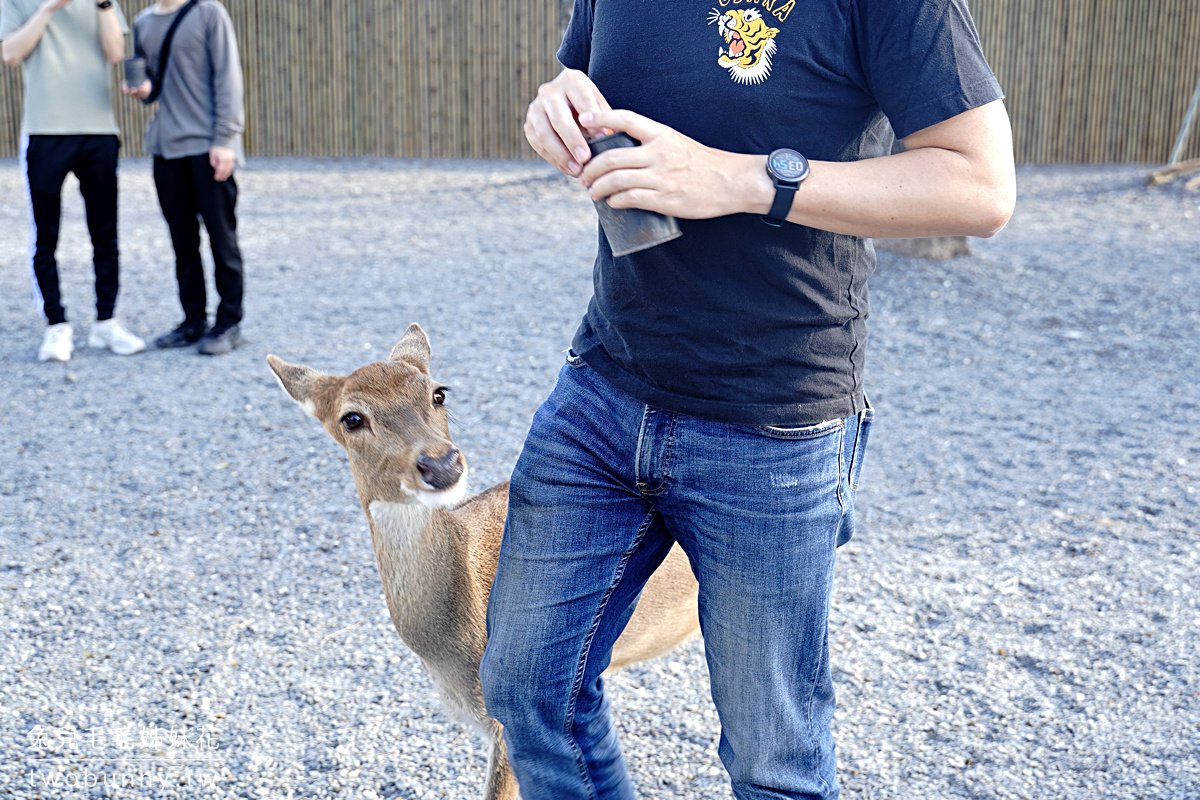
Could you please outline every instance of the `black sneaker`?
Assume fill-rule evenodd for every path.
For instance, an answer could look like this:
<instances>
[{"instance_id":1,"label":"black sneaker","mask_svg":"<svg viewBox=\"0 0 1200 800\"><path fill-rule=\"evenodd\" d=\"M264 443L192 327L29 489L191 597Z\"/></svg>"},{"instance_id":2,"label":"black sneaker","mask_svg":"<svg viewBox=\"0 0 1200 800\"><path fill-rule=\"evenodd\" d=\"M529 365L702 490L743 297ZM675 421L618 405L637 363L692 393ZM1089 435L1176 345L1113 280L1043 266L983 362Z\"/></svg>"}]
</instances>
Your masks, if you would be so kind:
<instances>
[{"instance_id":1,"label":"black sneaker","mask_svg":"<svg viewBox=\"0 0 1200 800\"><path fill-rule=\"evenodd\" d=\"M206 355L217 355L227 353L244 343L237 323L228 327L214 326L201 338L198 348L199 353Z\"/></svg>"},{"instance_id":2,"label":"black sneaker","mask_svg":"<svg viewBox=\"0 0 1200 800\"><path fill-rule=\"evenodd\" d=\"M186 347L196 343L205 335L207 328L205 323L196 324L184 322L175 329L165 334L161 335L155 339L155 347L162 349L169 349Z\"/></svg>"}]
</instances>

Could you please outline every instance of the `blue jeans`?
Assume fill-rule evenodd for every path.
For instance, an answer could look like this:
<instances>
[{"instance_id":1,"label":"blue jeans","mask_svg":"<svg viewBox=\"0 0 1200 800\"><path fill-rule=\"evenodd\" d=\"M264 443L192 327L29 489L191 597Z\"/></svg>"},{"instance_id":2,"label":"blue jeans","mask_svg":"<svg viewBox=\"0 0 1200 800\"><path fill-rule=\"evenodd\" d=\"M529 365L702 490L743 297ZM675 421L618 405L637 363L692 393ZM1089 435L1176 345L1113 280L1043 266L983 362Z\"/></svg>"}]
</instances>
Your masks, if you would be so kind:
<instances>
[{"instance_id":1,"label":"blue jeans","mask_svg":"<svg viewBox=\"0 0 1200 800\"><path fill-rule=\"evenodd\" d=\"M835 707L826 634L836 546L853 534L853 501L872 412L810 427L787 429L718 423L649 407L618 390L573 356L535 418L512 477L507 521L487 617L489 643L480 669L487 711L504 725L508 751L524 800L634 798L603 692L601 674L648 578L676 541L687 554L700 585L699 610L714 701L723 727L718 751L738 799L837 798L834 745L829 725Z\"/></svg>"}]
</instances>

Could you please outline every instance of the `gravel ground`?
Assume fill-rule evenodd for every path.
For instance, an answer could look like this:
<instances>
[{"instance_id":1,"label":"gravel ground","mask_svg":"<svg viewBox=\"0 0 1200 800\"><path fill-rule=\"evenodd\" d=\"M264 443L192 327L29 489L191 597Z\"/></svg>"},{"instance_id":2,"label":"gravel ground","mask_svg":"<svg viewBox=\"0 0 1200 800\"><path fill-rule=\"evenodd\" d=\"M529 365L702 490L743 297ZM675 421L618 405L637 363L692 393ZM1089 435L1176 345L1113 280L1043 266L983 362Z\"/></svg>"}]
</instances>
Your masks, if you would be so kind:
<instances>
[{"instance_id":1,"label":"gravel ground","mask_svg":"<svg viewBox=\"0 0 1200 800\"><path fill-rule=\"evenodd\" d=\"M410 321L420 321L433 339L435 374L452 387L457 435L480 489L508 474L534 408L548 390L589 292L595 216L577 187L532 163L258 160L240 174L242 240L249 267L245 347L220 359L169 351L124 358L82 348L68 365L35 362L42 324L29 303L23 186L15 161L0 162L0 582L0 795L30 797L473 798L481 795L485 757L476 739L437 710L430 682L391 628L343 451L281 393L264 362L266 352L336 372L382 358ZM861 495L859 536L842 551L830 632L840 705L835 723L846 798L1200 798L1200 592L1200 410L1200 194L1143 187L1137 167L1023 168L1018 211L1008 229L964 260L934 265L883 253L875 279L869 385L878 415ZM670 656L622 673L609 683L635 779L646 798L727 798L700 641ZM157 334L178 322L169 244L144 159L122 164L123 291L117 312L137 330ZM81 346L91 309L89 247L72 182L59 259Z\"/></svg>"}]
</instances>

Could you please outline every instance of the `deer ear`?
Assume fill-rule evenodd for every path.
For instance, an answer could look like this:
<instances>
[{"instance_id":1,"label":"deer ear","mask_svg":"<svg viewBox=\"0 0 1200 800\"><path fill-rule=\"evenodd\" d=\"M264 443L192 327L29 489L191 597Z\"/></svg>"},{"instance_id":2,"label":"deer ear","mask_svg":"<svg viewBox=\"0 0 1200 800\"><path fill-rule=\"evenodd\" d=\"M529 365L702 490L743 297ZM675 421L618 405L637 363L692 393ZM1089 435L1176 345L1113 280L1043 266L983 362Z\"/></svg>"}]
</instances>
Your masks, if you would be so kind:
<instances>
[{"instance_id":1,"label":"deer ear","mask_svg":"<svg viewBox=\"0 0 1200 800\"><path fill-rule=\"evenodd\" d=\"M339 380L336 376L326 374L306 366L291 364L273 355L268 355L267 360L282 388L312 417L320 419L318 412L319 398L329 382Z\"/></svg>"},{"instance_id":2,"label":"deer ear","mask_svg":"<svg viewBox=\"0 0 1200 800\"><path fill-rule=\"evenodd\" d=\"M427 336L421 327L416 323L412 323L390 353L388 361L404 361L419 369L423 373L428 374L431 356L431 349Z\"/></svg>"}]
</instances>

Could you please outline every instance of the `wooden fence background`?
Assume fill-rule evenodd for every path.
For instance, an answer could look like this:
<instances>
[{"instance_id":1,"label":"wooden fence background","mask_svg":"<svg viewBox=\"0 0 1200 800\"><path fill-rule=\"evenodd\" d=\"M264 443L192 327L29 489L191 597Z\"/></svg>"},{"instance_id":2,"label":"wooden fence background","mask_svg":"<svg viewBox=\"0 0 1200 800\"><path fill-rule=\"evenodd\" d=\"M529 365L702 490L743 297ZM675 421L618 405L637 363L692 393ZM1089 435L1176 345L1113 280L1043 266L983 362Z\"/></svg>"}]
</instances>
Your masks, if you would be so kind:
<instances>
[{"instance_id":1,"label":"wooden fence background","mask_svg":"<svg viewBox=\"0 0 1200 800\"><path fill-rule=\"evenodd\" d=\"M225 0L239 38L247 88L247 151L253 155L532 158L520 131L525 109L540 83L558 72L554 55L563 25L564 0ZM1200 72L1200 0L973 0L971 5L988 56L1007 95L1019 162L1165 162ZM0 70L0 158L17 153L21 103L20 70ZM147 112L139 104L115 94L126 154L139 154ZM1184 158L1200 156L1200 120L1184 149ZM150 3L145 0L126 0L129 18Z\"/></svg>"}]
</instances>

